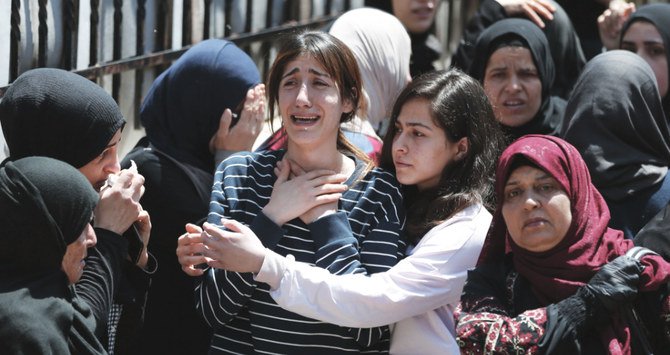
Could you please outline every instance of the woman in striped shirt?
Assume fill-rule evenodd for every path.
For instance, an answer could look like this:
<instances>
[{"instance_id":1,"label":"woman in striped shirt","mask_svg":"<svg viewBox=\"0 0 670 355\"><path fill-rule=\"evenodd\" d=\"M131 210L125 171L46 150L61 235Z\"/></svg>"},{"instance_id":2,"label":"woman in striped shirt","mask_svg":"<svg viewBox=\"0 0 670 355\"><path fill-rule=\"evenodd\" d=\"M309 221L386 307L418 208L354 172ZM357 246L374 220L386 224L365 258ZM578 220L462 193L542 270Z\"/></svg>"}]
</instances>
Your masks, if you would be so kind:
<instances>
[{"instance_id":1,"label":"woman in striped shirt","mask_svg":"<svg viewBox=\"0 0 670 355\"><path fill-rule=\"evenodd\" d=\"M228 228L238 232L212 233L212 238L202 238L206 246L217 251L212 257L220 261L210 263L230 270L255 272L255 281L269 284L271 296L281 307L309 317L345 326L370 327L393 323L390 350L391 354L456 354L460 352L454 334L453 310L459 301L467 270L475 265L491 220L491 215L484 206L490 193L493 167L502 143L501 132L483 88L477 81L457 70L429 72L414 80L398 97L391 115L391 130L385 138L381 164L396 172L398 180L402 183L408 215L406 233L411 238L406 257L386 272L369 275L355 274L335 275L264 248L249 229L233 221L225 222Z\"/></svg>"},{"instance_id":2,"label":"woman in striped shirt","mask_svg":"<svg viewBox=\"0 0 670 355\"><path fill-rule=\"evenodd\" d=\"M275 151L238 153L223 161L216 171L208 221L204 226L204 235L217 234L228 227L226 220L233 219L248 225L267 248L283 256L290 255L297 260L326 269L335 274L362 273L370 274L390 269L404 253L405 244L400 237L405 218L398 183L392 174L374 167L367 156L348 142L340 130L340 124L353 118L358 107L362 90L359 71L353 53L340 41L325 32L304 32L287 38L280 50L270 72L267 84L271 116L277 108L288 136L286 148ZM273 300L266 284L255 282L251 273L238 273L219 269L213 249L205 248L198 227L188 225L187 231L193 233L180 239L177 252L184 270L200 279L195 291L197 307L214 330L210 351L241 353L338 353L351 352L386 353L389 346L389 332L386 326L364 329L341 327L307 318L282 309ZM202 271L193 266L209 261L211 268Z\"/></svg>"}]
</instances>

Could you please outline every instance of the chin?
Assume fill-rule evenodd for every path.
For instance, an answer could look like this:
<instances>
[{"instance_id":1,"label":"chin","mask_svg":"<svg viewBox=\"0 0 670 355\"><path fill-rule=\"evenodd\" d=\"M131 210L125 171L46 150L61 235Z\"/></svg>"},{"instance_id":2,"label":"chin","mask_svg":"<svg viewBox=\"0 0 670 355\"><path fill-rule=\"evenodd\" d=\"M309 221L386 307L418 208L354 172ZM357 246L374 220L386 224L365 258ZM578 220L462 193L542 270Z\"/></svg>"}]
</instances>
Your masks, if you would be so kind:
<instances>
[{"instance_id":1,"label":"chin","mask_svg":"<svg viewBox=\"0 0 670 355\"><path fill-rule=\"evenodd\" d=\"M529 117L510 116L506 116L509 118L505 118L501 120L502 124L509 127L518 127L523 125L526 124L531 121L533 117L527 118Z\"/></svg>"}]
</instances>

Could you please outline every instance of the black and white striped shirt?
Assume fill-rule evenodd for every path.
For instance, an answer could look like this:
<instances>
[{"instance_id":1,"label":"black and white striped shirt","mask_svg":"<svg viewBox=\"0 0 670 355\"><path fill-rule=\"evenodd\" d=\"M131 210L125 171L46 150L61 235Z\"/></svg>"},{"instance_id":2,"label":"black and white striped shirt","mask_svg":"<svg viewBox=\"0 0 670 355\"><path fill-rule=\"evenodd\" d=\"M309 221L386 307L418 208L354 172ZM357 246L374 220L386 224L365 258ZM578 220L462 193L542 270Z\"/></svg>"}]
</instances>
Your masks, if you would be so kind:
<instances>
[{"instance_id":1,"label":"black and white striped shirt","mask_svg":"<svg viewBox=\"0 0 670 355\"><path fill-rule=\"evenodd\" d=\"M336 274L381 272L390 269L404 254L405 242L400 238L405 219L398 183L392 174L375 168L362 178L355 178L365 165L357 161L355 172L347 183L349 187L340 200L338 212L307 225L297 218L279 227L260 212L269 201L276 177L273 170L286 151L281 150L258 153L238 153L225 160L216 170L208 221L219 226L221 217L235 219L250 226L266 247L282 255L292 254L296 260L323 267ZM201 278L196 288L196 306L206 320L215 330L211 345L213 351L228 353L342 353L349 352L382 353L388 352L389 342L388 328L352 329L325 323L300 316L282 309L270 297L267 284L257 284L250 273L243 274L210 268Z\"/></svg>"}]
</instances>

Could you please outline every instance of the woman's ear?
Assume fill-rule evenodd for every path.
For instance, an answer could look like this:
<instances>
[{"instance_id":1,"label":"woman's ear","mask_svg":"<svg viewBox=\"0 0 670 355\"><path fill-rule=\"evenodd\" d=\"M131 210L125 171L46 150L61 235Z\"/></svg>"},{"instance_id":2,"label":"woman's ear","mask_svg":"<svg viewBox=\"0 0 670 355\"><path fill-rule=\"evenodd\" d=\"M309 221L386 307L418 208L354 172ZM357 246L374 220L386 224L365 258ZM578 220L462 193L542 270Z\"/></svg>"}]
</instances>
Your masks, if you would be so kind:
<instances>
[{"instance_id":1,"label":"woman's ear","mask_svg":"<svg viewBox=\"0 0 670 355\"><path fill-rule=\"evenodd\" d=\"M348 98L344 98L343 101L343 112L346 113L350 113L355 110L354 104L352 100ZM359 94L356 89L352 87L350 90L352 91L352 95L350 97L354 98L358 98Z\"/></svg>"},{"instance_id":2,"label":"woman's ear","mask_svg":"<svg viewBox=\"0 0 670 355\"><path fill-rule=\"evenodd\" d=\"M455 158L458 161L464 158L467 154L469 150L469 141L467 137L463 137L456 143L458 149Z\"/></svg>"}]
</instances>

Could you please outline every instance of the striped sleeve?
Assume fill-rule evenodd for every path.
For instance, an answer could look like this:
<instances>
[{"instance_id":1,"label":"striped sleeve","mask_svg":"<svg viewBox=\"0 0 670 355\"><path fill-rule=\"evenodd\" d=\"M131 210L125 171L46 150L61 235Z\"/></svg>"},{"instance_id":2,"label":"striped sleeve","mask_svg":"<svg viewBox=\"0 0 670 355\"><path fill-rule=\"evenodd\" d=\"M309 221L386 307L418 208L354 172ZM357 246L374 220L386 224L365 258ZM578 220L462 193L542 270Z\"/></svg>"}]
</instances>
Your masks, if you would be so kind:
<instances>
[{"instance_id":1,"label":"striped sleeve","mask_svg":"<svg viewBox=\"0 0 670 355\"><path fill-rule=\"evenodd\" d=\"M388 174L375 170L350 190L354 193L345 197L355 202L348 215L341 211L335 214L323 217L310 224L309 228L315 245L316 266L326 269L335 274L363 273L368 274L386 271L398 262L398 256L404 253L404 244L401 237L401 230L404 224L404 213L401 195L394 178ZM383 338L384 334L389 330L387 326L363 329L349 328L349 332L361 346L370 347ZM359 246L358 239L363 241L363 248Z\"/></svg>"},{"instance_id":2,"label":"striped sleeve","mask_svg":"<svg viewBox=\"0 0 670 355\"><path fill-rule=\"evenodd\" d=\"M232 272L222 269L209 268L204 275L200 277L195 289L196 307L210 327L216 328L231 321L246 304L256 287L251 274ZM210 211L208 217L208 222L222 228L221 218L231 218L229 202L227 196L224 181L228 167L235 166L235 156L221 163L215 174L210 203Z\"/></svg>"}]
</instances>

